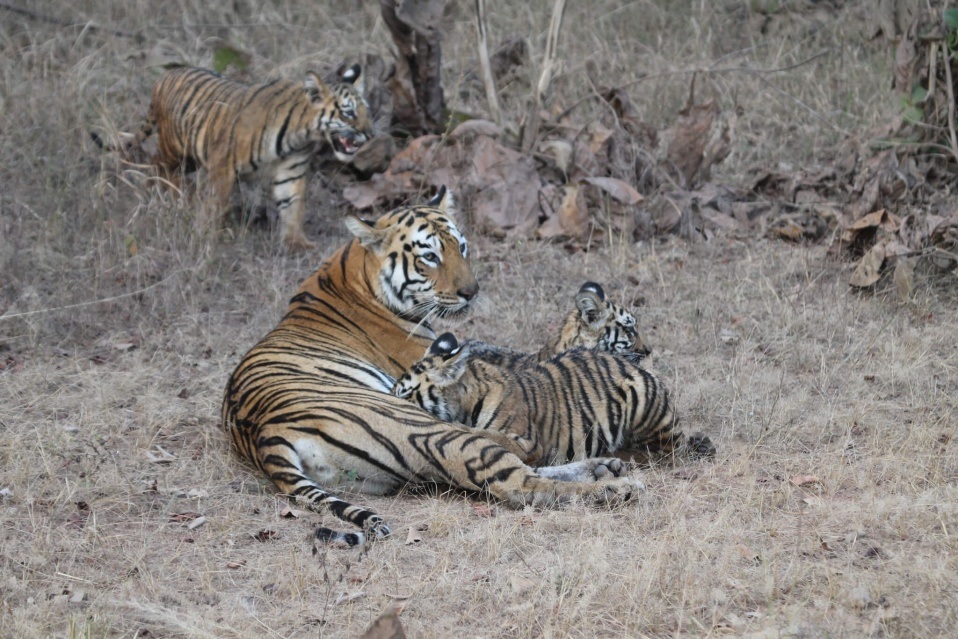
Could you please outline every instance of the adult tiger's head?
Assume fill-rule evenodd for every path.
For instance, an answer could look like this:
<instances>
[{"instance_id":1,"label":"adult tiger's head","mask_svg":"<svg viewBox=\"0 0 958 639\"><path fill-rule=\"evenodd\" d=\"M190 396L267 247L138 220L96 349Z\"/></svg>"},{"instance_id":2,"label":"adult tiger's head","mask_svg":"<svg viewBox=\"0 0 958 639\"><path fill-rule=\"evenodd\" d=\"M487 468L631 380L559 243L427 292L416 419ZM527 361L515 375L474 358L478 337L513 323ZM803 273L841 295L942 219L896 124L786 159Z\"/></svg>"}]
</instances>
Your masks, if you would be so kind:
<instances>
[{"instance_id":1,"label":"adult tiger's head","mask_svg":"<svg viewBox=\"0 0 958 639\"><path fill-rule=\"evenodd\" d=\"M571 312L563 328L560 343L618 353L633 353L643 357L652 352L644 342L638 332L636 319L633 314L607 299L601 286L594 282L585 282L575 296L575 310Z\"/></svg>"},{"instance_id":2,"label":"adult tiger's head","mask_svg":"<svg viewBox=\"0 0 958 639\"><path fill-rule=\"evenodd\" d=\"M330 144L337 159L343 162L349 162L360 146L366 142L373 134L372 122L364 95L364 84L361 66L357 64L346 69L341 76L342 82L329 86L314 72L308 72L305 81L306 92L314 109L311 131L315 137L314 142L318 142L324 138Z\"/></svg>"},{"instance_id":3,"label":"adult tiger's head","mask_svg":"<svg viewBox=\"0 0 958 639\"><path fill-rule=\"evenodd\" d=\"M455 319L464 317L471 309L471 304L478 294L479 286L469 261L467 241L454 222L455 210L452 194L442 186L437 195L425 204L400 207L371 222L352 216L347 217L347 226L368 252L366 273L372 276L378 271L377 298L392 311L402 317L416 321L426 321L432 317Z\"/></svg>"},{"instance_id":4,"label":"adult tiger's head","mask_svg":"<svg viewBox=\"0 0 958 639\"><path fill-rule=\"evenodd\" d=\"M439 336L430 347L425 355L398 378L392 390L392 394L400 398L409 400L435 416L446 421L458 421L461 411L455 390L455 386L464 374L469 355L469 346L459 344L453 334L448 332Z\"/></svg>"}]
</instances>

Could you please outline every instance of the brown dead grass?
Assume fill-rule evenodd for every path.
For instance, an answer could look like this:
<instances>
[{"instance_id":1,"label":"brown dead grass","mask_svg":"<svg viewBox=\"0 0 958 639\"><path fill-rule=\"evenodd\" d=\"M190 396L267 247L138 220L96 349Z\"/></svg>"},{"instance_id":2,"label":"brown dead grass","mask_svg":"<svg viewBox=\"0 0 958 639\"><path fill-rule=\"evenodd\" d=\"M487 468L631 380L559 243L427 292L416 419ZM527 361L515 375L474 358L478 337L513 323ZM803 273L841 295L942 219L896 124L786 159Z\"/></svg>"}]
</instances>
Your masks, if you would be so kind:
<instances>
[{"instance_id":1,"label":"brown dead grass","mask_svg":"<svg viewBox=\"0 0 958 639\"><path fill-rule=\"evenodd\" d=\"M823 248L727 238L691 245L670 239L637 245L617 237L604 249L570 255L556 246L474 239L485 308L456 332L528 349L542 343L585 278L603 282L612 297L634 305L688 428L707 432L720 447L717 462L640 470L649 490L638 502L610 513L574 506L555 512L515 512L491 504L492 518L477 515L475 497L442 488L390 497L357 497L390 520L396 536L363 551L311 550L308 533L330 516L281 517L288 503L231 455L217 419L222 388L237 359L276 321L296 283L346 239L338 197L313 180L310 232L321 245L310 257L281 256L269 233L234 222L217 242L191 232L192 200L116 180L100 181L100 160L85 138L90 127L132 129L145 109L153 76L140 55L165 38L199 64L210 64L209 36L229 37L254 55L253 77L338 63L342 55L388 50L374 2L350 11L338 3L156 3L29 3L37 12L146 34L144 43L80 28L61 28L3 13L0 35L0 313L0 491L0 636L147 637L357 637L380 612L398 605L409 637L913 637L951 636L958 622L958 465L954 437L958 412L957 318L953 288L919 288L906 304L885 293L855 295L846 286L849 267L826 259ZM853 38L854 25L790 13L791 29L770 37L749 28L755 17L687 2L570 3L562 68L552 99L567 105L587 95L586 61L597 62L601 84L625 83L650 72L632 91L645 119L664 126L685 100L689 69L725 60L766 69L796 63L828 45L834 52L824 60L783 75L721 74L711 83L724 108L743 105L739 143L716 179L744 179L750 165L824 161L845 130L855 136L896 108L887 88L890 51ZM451 107L481 111L484 101L469 72L476 68L471 4L450 12L443 77ZM515 31L530 36L534 59L540 59L550 2L490 8L491 42ZM502 109L515 120L530 86L504 86ZM403 544L410 526L425 526L418 544ZM818 479L797 487L789 480L805 474Z\"/></svg>"}]
</instances>

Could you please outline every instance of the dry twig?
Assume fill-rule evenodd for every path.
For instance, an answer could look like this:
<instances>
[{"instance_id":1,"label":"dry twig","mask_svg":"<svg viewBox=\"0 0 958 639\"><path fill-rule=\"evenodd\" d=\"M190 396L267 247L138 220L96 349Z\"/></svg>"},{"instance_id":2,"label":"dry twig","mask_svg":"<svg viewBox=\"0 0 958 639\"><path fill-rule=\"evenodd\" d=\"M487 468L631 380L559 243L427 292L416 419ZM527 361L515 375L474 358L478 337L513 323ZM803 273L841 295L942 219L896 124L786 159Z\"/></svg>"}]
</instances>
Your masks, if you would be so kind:
<instances>
[{"instance_id":1,"label":"dry twig","mask_svg":"<svg viewBox=\"0 0 958 639\"><path fill-rule=\"evenodd\" d=\"M487 38L487 23L485 5L485 0L476 0L477 25L479 42L479 57L483 81L491 116L498 126L501 122L501 114L498 102L498 97L489 57Z\"/></svg>"}]
</instances>

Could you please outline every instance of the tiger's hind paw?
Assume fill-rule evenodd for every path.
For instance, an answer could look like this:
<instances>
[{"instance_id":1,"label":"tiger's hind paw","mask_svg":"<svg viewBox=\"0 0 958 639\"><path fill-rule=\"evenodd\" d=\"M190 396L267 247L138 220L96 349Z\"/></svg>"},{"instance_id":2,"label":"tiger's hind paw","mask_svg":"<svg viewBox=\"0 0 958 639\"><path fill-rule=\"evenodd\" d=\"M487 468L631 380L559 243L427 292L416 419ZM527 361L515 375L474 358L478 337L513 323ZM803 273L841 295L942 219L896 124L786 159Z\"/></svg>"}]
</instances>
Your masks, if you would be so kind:
<instances>
[{"instance_id":1,"label":"tiger's hind paw","mask_svg":"<svg viewBox=\"0 0 958 639\"><path fill-rule=\"evenodd\" d=\"M693 459L710 459L715 457L717 451L715 446L709 437L701 433L696 433L688 437L687 444L687 449L689 457Z\"/></svg>"},{"instance_id":2,"label":"tiger's hind paw","mask_svg":"<svg viewBox=\"0 0 958 639\"><path fill-rule=\"evenodd\" d=\"M556 466L541 467L536 470L540 476L558 481L575 482L590 482L621 477L627 469L620 459L612 458L591 458Z\"/></svg>"},{"instance_id":3,"label":"tiger's hind paw","mask_svg":"<svg viewBox=\"0 0 958 639\"><path fill-rule=\"evenodd\" d=\"M595 480L600 480L610 478L622 477L627 470L626 466L621 459L615 458L597 458L592 460L586 460L594 462L594 466L592 472Z\"/></svg>"},{"instance_id":4,"label":"tiger's hind paw","mask_svg":"<svg viewBox=\"0 0 958 639\"><path fill-rule=\"evenodd\" d=\"M630 500L638 494L646 489L644 483L634 478L618 478L600 483L595 493L595 499L597 504L613 505L618 505Z\"/></svg>"}]
</instances>

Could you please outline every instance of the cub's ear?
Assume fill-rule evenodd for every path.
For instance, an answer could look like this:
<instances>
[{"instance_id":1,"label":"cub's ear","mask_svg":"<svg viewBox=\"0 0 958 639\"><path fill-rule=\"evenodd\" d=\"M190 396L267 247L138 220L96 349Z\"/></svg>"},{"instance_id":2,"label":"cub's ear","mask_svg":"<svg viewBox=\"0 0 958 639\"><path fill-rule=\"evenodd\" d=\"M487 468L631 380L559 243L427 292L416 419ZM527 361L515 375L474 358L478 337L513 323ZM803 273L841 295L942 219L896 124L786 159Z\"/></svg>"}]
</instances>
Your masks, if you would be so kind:
<instances>
[{"instance_id":1,"label":"cub's ear","mask_svg":"<svg viewBox=\"0 0 958 639\"><path fill-rule=\"evenodd\" d=\"M603 299L593 290L584 287L576 294L575 301L576 308L579 312L582 319L589 325L594 325L600 321L601 317L600 310L603 304Z\"/></svg>"},{"instance_id":2,"label":"cub's ear","mask_svg":"<svg viewBox=\"0 0 958 639\"><path fill-rule=\"evenodd\" d=\"M429 349L430 354L446 356L456 354L460 347L456 338L452 333L446 332L437 337Z\"/></svg>"},{"instance_id":3,"label":"cub's ear","mask_svg":"<svg viewBox=\"0 0 958 639\"><path fill-rule=\"evenodd\" d=\"M437 208L449 217L454 217L457 212L455 205L454 199L450 190L445 185L441 185L435 196L427 201L426 205L432 207Z\"/></svg>"},{"instance_id":4,"label":"cub's ear","mask_svg":"<svg viewBox=\"0 0 958 639\"><path fill-rule=\"evenodd\" d=\"M364 247L370 248L374 247L383 241L386 237L387 231L376 227L374 223L354 215L350 215L345 218L345 223L350 232L357 238Z\"/></svg>"},{"instance_id":5,"label":"cub's ear","mask_svg":"<svg viewBox=\"0 0 958 639\"><path fill-rule=\"evenodd\" d=\"M304 81L304 88L310 100L314 102L319 102L325 99L330 95L330 91L328 87L319 76L319 75L312 71L308 71Z\"/></svg>"},{"instance_id":6,"label":"cub's ear","mask_svg":"<svg viewBox=\"0 0 958 639\"><path fill-rule=\"evenodd\" d=\"M364 77L361 66L359 64L355 64L343 71L341 77L344 83L352 84L356 90L362 94L364 91Z\"/></svg>"},{"instance_id":7,"label":"cub's ear","mask_svg":"<svg viewBox=\"0 0 958 639\"><path fill-rule=\"evenodd\" d=\"M604 291L601 286L597 283L591 281L587 281L580 287L579 293L590 291L596 295L600 301L605 301L605 296Z\"/></svg>"}]
</instances>

